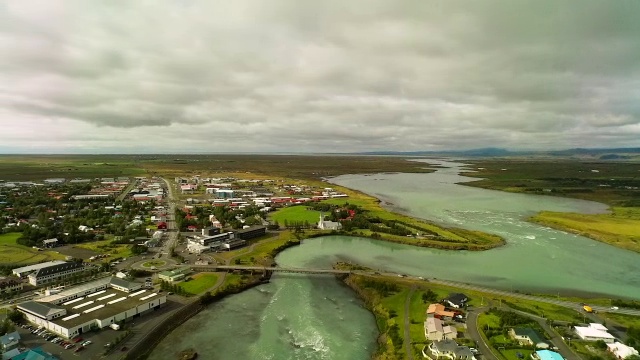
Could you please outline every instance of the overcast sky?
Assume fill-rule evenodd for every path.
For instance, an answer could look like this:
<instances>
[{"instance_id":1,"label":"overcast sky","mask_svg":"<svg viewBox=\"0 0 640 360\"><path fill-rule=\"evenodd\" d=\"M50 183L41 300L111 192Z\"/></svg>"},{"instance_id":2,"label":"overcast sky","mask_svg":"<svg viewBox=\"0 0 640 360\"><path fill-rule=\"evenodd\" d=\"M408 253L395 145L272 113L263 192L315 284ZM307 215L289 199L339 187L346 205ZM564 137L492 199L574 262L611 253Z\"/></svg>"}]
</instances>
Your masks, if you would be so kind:
<instances>
[{"instance_id":1,"label":"overcast sky","mask_svg":"<svg viewBox=\"0 0 640 360\"><path fill-rule=\"evenodd\" d=\"M576 147L640 147L640 1L444 1L313 0L99 1L9 0L0 2L0 153L23 153L336 152L387 150L409 151L501 147L513 149L558 149Z\"/></svg>"}]
</instances>

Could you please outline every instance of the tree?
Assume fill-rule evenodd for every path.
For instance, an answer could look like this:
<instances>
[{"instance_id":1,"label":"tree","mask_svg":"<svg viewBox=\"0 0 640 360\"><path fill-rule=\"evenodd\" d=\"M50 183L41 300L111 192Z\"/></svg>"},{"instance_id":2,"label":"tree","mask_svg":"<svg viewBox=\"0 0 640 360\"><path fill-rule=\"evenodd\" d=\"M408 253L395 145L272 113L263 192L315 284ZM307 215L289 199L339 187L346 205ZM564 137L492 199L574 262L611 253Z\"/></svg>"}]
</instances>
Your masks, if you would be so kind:
<instances>
[{"instance_id":1,"label":"tree","mask_svg":"<svg viewBox=\"0 0 640 360\"><path fill-rule=\"evenodd\" d=\"M422 297L423 303L432 302L436 302L437 300L437 294L433 291L430 289L428 289L424 294L423 292Z\"/></svg>"}]
</instances>

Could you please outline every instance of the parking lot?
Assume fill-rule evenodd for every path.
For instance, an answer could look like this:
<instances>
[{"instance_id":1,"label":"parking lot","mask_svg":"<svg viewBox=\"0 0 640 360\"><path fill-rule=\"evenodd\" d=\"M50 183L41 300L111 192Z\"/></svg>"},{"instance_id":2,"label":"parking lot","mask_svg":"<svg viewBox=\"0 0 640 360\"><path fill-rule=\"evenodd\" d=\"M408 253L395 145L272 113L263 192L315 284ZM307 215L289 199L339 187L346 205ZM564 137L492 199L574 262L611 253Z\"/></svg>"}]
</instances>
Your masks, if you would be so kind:
<instances>
[{"instance_id":1,"label":"parking lot","mask_svg":"<svg viewBox=\"0 0 640 360\"><path fill-rule=\"evenodd\" d=\"M38 329L34 325L29 328L17 327L16 331L18 331L21 337L21 343L30 348L34 348L40 346L44 350L52 354L62 360L71 359L98 359L102 357L106 348L106 344L111 342L122 333L110 329L106 329L99 332L91 332L71 340L59 340L55 343L51 342L56 337L52 334L43 333L39 335L32 333L32 329Z\"/></svg>"}]
</instances>

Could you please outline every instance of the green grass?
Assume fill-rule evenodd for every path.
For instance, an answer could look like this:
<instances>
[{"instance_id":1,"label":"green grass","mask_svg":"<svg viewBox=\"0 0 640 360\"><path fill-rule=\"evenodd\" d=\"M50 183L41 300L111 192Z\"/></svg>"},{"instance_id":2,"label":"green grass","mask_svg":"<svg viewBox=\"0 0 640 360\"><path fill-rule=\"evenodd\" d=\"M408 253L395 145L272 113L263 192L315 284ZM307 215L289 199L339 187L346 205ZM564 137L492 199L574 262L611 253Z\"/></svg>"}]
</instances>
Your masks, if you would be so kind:
<instances>
[{"instance_id":1,"label":"green grass","mask_svg":"<svg viewBox=\"0 0 640 360\"><path fill-rule=\"evenodd\" d=\"M53 251L41 251L22 245L16 243L17 239L23 234L19 233L8 233L0 235L0 264L31 264L45 261L56 260L61 260L65 259L65 256Z\"/></svg>"},{"instance_id":2,"label":"green grass","mask_svg":"<svg viewBox=\"0 0 640 360\"><path fill-rule=\"evenodd\" d=\"M112 240L103 240L94 242L75 245L75 247L91 250L103 254L111 254L105 260L109 261L116 258L124 258L132 256L131 245L123 244L112 244Z\"/></svg>"},{"instance_id":3,"label":"green grass","mask_svg":"<svg viewBox=\"0 0 640 360\"><path fill-rule=\"evenodd\" d=\"M277 221L282 227L284 225L285 221L292 222L292 221L305 223L305 221L310 224L314 224L318 222L320 213L314 210L308 210L306 206L302 205L293 206L282 208L271 214L269 218L273 221Z\"/></svg>"},{"instance_id":4,"label":"green grass","mask_svg":"<svg viewBox=\"0 0 640 360\"><path fill-rule=\"evenodd\" d=\"M180 283L179 287L180 286L188 293L193 295L197 295L203 293L208 289L214 286L218 280L218 274L212 273L199 273L191 276L191 280Z\"/></svg>"},{"instance_id":5,"label":"green grass","mask_svg":"<svg viewBox=\"0 0 640 360\"><path fill-rule=\"evenodd\" d=\"M500 320L498 316L493 314L492 314L483 313L478 316L478 327L482 329L491 328L496 328L494 329L500 328Z\"/></svg>"},{"instance_id":6,"label":"green grass","mask_svg":"<svg viewBox=\"0 0 640 360\"><path fill-rule=\"evenodd\" d=\"M154 267L160 267L166 265L166 261L158 260L151 260L153 261L149 261L142 264L143 267L149 267L147 268Z\"/></svg>"},{"instance_id":7,"label":"green grass","mask_svg":"<svg viewBox=\"0 0 640 360\"><path fill-rule=\"evenodd\" d=\"M605 319L609 319L626 327L630 327L631 326L635 327L640 328L640 317L636 316L626 315L611 313L602 313L599 315L605 318Z\"/></svg>"},{"instance_id":8,"label":"green grass","mask_svg":"<svg viewBox=\"0 0 640 360\"><path fill-rule=\"evenodd\" d=\"M37 181L52 177L77 178L113 177L122 176L138 176L144 174L144 170L137 166L135 157L124 155L51 155L1 155L0 160L0 179L12 181L29 180Z\"/></svg>"},{"instance_id":9,"label":"green grass","mask_svg":"<svg viewBox=\"0 0 640 360\"><path fill-rule=\"evenodd\" d=\"M508 350L499 350L500 353L508 360L514 360L531 359L530 355L533 351L529 349L510 349ZM517 353L520 353L524 356L521 358L517 358Z\"/></svg>"},{"instance_id":10,"label":"green grass","mask_svg":"<svg viewBox=\"0 0 640 360\"><path fill-rule=\"evenodd\" d=\"M544 211L531 218L532 221L554 228L578 234L619 247L637 252L640 252L640 208L636 207L626 208L614 207L611 214L599 214L595 215L589 214L564 213Z\"/></svg>"}]
</instances>

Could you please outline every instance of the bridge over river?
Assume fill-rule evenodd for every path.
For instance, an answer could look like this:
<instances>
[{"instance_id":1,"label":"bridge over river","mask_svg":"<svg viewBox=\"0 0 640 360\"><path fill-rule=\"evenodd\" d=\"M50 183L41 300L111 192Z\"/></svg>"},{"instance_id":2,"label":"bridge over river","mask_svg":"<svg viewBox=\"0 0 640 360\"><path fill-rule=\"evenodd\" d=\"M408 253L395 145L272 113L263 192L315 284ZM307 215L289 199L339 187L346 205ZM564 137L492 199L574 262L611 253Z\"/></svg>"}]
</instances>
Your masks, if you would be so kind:
<instances>
[{"instance_id":1,"label":"bridge over river","mask_svg":"<svg viewBox=\"0 0 640 360\"><path fill-rule=\"evenodd\" d=\"M238 271L257 272L261 272L265 273L270 272L295 273L306 274L327 274L331 275L342 274L352 274L366 276L376 276L399 277L415 281L421 281L450 286L465 289L474 290L491 294L514 298L536 301L555 305L573 309L577 311L582 311L582 304L558 299L556 298L532 295L516 292L502 290L452 281L430 278L415 277L402 274L376 271L370 270L351 270L329 269L300 268L284 267L245 266L237 265L219 265L215 266L190 266L192 270L198 272ZM640 310L626 308L612 309L607 307L595 305L590 305L592 309L598 312L608 312L636 316L640 316Z\"/></svg>"}]
</instances>

